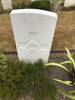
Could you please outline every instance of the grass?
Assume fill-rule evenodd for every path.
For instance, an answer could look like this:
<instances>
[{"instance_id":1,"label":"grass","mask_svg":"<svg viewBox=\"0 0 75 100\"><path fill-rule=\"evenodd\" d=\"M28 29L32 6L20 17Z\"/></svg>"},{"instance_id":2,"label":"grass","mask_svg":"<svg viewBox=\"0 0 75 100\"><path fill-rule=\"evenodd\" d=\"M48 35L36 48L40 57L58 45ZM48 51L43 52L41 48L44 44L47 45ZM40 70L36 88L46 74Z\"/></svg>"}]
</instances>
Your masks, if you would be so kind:
<instances>
[{"instance_id":1,"label":"grass","mask_svg":"<svg viewBox=\"0 0 75 100\"><path fill-rule=\"evenodd\" d=\"M9 14L0 14L0 50L3 51L11 51L9 50L14 51L15 51L15 45L13 36L12 31L11 23L10 22L10 18Z\"/></svg>"},{"instance_id":2,"label":"grass","mask_svg":"<svg viewBox=\"0 0 75 100\"><path fill-rule=\"evenodd\" d=\"M7 57L1 53L0 54L0 96L1 100L18 100L18 98L22 98L26 97L26 95L32 95L30 96L34 99L32 100L58 100L56 99L57 97L57 89L55 83L54 85L54 81L45 73L48 73L48 69L46 69L43 61L41 60L36 61L38 62L33 63L20 61L17 59L11 59L13 58L7 59ZM23 99L19 99L21 100Z\"/></svg>"}]
</instances>

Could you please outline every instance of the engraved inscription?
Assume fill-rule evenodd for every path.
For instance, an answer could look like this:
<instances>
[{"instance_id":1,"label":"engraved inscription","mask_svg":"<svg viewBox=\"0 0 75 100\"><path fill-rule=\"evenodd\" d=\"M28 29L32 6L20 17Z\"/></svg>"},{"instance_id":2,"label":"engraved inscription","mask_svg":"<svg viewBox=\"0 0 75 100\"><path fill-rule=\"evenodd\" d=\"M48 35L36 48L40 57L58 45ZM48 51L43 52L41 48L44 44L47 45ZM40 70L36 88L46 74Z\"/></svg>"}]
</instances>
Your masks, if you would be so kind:
<instances>
[{"instance_id":1,"label":"engraved inscription","mask_svg":"<svg viewBox=\"0 0 75 100\"><path fill-rule=\"evenodd\" d=\"M37 32L29 32L29 34L37 34Z\"/></svg>"}]
</instances>

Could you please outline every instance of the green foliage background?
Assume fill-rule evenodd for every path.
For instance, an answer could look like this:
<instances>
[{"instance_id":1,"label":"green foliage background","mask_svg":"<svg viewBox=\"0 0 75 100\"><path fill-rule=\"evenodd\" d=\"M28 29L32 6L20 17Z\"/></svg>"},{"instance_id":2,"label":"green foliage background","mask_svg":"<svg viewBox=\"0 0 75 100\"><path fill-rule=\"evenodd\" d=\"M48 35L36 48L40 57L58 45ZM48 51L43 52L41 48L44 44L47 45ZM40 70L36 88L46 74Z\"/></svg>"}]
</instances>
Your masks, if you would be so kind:
<instances>
[{"instance_id":1,"label":"green foliage background","mask_svg":"<svg viewBox=\"0 0 75 100\"><path fill-rule=\"evenodd\" d=\"M31 4L31 8L39 9L46 10L50 11L51 7L50 5L50 1L48 0L35 0L37 1L33 1Z\"/></svg>"}]
</instances>

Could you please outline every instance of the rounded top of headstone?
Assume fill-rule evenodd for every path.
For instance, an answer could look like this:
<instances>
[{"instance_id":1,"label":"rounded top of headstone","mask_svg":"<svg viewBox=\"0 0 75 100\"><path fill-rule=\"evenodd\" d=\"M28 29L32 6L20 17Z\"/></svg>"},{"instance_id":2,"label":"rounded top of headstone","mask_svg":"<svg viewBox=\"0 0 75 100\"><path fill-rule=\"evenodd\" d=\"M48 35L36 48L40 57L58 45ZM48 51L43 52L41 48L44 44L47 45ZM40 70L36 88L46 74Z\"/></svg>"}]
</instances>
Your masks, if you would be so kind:
<instances>
[{"instance_id":1,"label":"rounded top of headstone","mask_svg":"<svg viewBox=\"0 0 75 100\"><path fill-rule=\"evenodd\" d=\"M54 17L57 17L57 14L53 12L43 10L37 9L16 9L18 10L13 10L12 9L11 14L17 14L28 13L39 14L46 15Z\"/></svg>"}]
</instances>

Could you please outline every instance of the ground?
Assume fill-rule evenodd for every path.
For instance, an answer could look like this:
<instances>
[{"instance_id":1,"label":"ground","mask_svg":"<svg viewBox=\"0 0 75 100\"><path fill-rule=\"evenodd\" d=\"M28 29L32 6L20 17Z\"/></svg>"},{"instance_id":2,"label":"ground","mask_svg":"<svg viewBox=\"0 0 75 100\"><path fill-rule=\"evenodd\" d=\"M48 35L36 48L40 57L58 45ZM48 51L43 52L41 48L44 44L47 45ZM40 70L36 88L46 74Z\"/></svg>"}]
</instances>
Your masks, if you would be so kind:
<instances>
[{"instance_id":1,"label":"ground","mask_svg":"<svg viewBox=\"0 0 75 100\"><path fill-rule=\"evenodd\" d=\"M15 44L13 35L12 30L10 18L9 14L0 14L0 50L3 51L15 51Z\"/></svg>"},{"instance_id":2,"label":"ground","mask_svg":"<svg viewBox=\"0 0 75 100\"><path fill-rule=\"evenodd\" d=\"M58 15L58 20L56 29L53 41L52 50L64 50L64 47L66 47L70 49L75 49L75 11L69 11L67 12L59 12Z\"/></svg>"}]
</instances>

